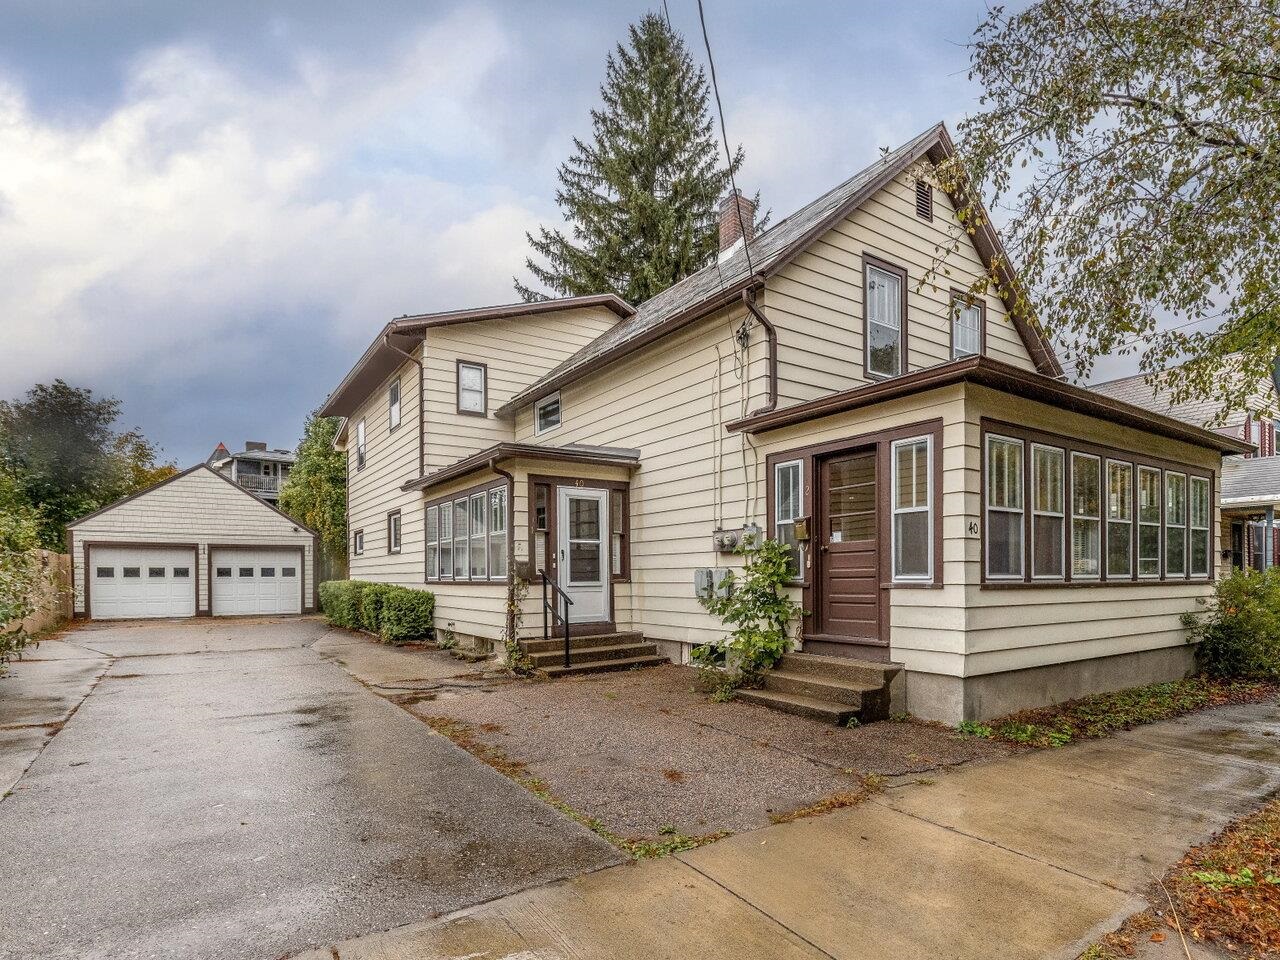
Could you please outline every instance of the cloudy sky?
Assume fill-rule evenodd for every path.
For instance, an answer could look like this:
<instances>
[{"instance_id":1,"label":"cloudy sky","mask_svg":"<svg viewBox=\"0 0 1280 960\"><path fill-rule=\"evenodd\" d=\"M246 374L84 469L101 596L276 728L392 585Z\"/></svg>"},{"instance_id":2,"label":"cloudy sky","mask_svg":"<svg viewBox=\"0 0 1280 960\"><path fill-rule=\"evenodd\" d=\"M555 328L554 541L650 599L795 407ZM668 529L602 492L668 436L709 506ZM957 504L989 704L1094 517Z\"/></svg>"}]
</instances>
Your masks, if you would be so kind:
<instances>
[{"instance_id":1,"label":"cloudy sky","mask_svg":"<svg viewBox=\"0 0 1280 960\"><path fill-rule=\"evenodd\" d=\"M293 447L306 412L318 405L385 321L396 315L512 301L512 275L522 272L526 229L556 221L555 171L575 135L586 135L606 52L648 7L616 0L433 3L428 0L220 0L216 4L160 0L0 0L0 397L15 397L35 382L59 377L123 399L127 424L139 426L182 466L202 459L219 440L236 449L247 438ZM953 124L976 103L963 46L985 9L984 0L925 3L816 2L794 6L759 0L705 0L730 137L747 149L742 186L760 191L777 219L940 118ZM702 55L695 3L668 0L672 22Z\"/></svg>"}]
</instances>

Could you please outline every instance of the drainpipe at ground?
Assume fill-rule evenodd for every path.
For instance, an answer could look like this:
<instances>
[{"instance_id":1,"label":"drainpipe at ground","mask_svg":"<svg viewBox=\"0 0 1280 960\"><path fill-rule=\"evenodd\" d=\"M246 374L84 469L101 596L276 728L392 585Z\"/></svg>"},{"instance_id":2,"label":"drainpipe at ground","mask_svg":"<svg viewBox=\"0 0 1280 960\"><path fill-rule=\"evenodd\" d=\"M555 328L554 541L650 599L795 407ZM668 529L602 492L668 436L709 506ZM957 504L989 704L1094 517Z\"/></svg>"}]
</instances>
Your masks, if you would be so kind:
<instances>
[{"instance_id":1,"label":"drainpipe at ground","mask_svg":"<svg viewBox=\"0 0 1280 960\"><path fill-rule=\"evenodd\" d=\"M495 474L504 478L507 482L506 513L507 571L506 634L513 644L518 639L515 635L515 602L516 568L514 552L514 511L515 483L513 474L497 466L497 458L491 458L488 463L489 469Z\"/></svg>"}]
</instances>

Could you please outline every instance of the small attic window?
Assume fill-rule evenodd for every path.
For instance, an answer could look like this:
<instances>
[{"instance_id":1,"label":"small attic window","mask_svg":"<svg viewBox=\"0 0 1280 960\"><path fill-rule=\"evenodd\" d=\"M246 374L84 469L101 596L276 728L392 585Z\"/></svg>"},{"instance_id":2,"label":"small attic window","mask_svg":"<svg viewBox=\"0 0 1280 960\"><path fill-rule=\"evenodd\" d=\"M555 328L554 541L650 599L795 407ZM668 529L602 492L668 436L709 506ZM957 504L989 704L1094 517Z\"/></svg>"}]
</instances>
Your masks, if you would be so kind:
<instances>
[{"instance_id":1,"label":"small attic window","mask_svg":"<svg viewBox=\"0 0 1280 960\"><path fill-rule=\"evenodd\" d=\"M915 186L915 204L917 216L927 221L933 221L933 189L931 185L922 179L917 179Z\"/></svg>"}]
</instances>

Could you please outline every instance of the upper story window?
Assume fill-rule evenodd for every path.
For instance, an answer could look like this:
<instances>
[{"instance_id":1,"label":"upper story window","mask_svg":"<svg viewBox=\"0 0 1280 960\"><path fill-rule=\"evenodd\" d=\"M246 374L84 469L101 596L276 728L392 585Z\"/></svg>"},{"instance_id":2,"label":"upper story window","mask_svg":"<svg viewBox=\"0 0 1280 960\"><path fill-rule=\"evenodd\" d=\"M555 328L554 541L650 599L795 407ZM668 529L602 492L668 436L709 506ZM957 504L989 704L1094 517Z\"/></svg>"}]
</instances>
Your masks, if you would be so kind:
<instances>
[{"instance_id":1,"label":"upper story window","mask_svg":"<svg viewBox=\"0 0 1280 960\"><path fill-rule=\"evenodd\" d=\"M482 416L487 416L487 366L481 362L457 361L457 413Z\"/></svg>"},{"instance_id":2,"label":"upper story window","mask_svg":"<svg viewBox=\"0 0 1280 960\"><path fill-rule=\"evenodd\" d=\"M540 434L556 428L561 424L562 416L560 393L555 393L541 399L535 404L534 413L535 433Z\"/></svg>"},{"instance_id":3,"label":"upper story window","mask_svg":"<svg viewBox=\"0 0 1280 960\"><path fill-rule=\"evenodd\" d=\"M953 293L951 305L951 355L953 359L982 354L985 313L984 305L961 293Z\"/></svg>"},{"instance_id":4,"label":"upper story window","mask_svg":"<svg viewBox=\"0 0 1280 960\"><path fill-rule=\"evenodd\" d=\"M357 471L361 470L365 467L366 458L365 419L358 422L356 429L356 447L355 451L356 467Z\"/></svg>"},{"instance_id":5,"label":"upper story window","mask_svg":"<svg viewBox=\"0 0 1280 960\"><path fill-rule=\"evenodd\" d=\"M902 374L904 367L905 341L904 334L906 322L905 303L906 274L901 269L886 263L864 258L865 368L867 375L873 377L890 377Z\"/></svg>"},{"instance_id":6,"label":"upper story window","mask_svg":"<svg viewBox=\"0 0 1280 960\"><path fill-rule=\"evenodd\" d=\"M389 429L394 430L401 424L401 383L399 377L390 384L388 391Z\"/></svg>"}]
</instances>

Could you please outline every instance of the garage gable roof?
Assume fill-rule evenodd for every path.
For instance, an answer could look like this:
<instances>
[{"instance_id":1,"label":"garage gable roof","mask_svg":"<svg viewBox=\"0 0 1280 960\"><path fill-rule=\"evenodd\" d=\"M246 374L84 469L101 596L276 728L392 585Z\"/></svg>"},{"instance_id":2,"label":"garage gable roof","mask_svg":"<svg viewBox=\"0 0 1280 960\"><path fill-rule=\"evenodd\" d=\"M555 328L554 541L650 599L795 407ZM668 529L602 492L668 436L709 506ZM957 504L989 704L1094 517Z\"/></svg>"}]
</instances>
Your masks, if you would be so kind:
<instances>
[{"instance_id":1,"label":"garage gable roof","mask_svg":"<svg viewBox=\"0 0 1280 960\"><path fill-rule=\"evenodd\" d=\"M140 498L202 470L228 484L240 493L284 519L297 528L318 538L318 532L286 514L274 505L262 499L238 484L225 475L204 463L200 463L143 489L134 492L114 502L70 522L66 525L69 530L87 521L107 513L125 504Z\"/></svg>"}]
</instances>

